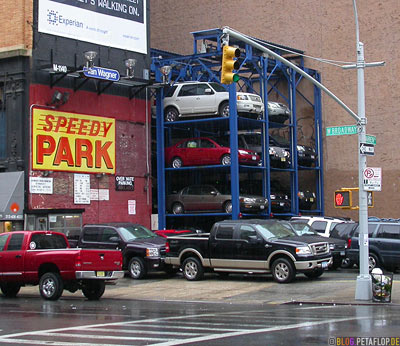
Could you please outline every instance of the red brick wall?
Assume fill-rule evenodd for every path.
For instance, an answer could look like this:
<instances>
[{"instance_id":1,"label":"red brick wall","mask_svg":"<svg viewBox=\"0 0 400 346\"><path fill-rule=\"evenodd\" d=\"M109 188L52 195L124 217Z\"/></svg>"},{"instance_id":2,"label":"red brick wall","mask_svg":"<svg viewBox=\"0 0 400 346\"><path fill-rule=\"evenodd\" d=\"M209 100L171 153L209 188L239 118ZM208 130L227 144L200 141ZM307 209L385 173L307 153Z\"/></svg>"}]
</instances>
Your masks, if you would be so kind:
<instances>
[{"instance_id":1,"label":"red brick wall","mask_svg":"<svg viewBox=\"0 0 400 346\"><path fill-rule=\"evenodd\" d=\"M46 209L50 208L59 209L84 208L83 223L114 222L122 222L127 221L140 223L150 228L151 202L151 186L146 192L146 130L145 126L146 116L146 104L144 100L135 99L130 100L124 97L105 95L80 91L74 93L72 90L57 88L57 90L70 92L69 102L57 109L61 111L116 118L116 175L135 176L135 191L115 191L115 175L107 175L97 178L94 174L90 174L90 184L92 189L109 189L109 201L91 201L91 205L74 205L74 174L65 172L54 172L49 176L53 178L53 195L47 195L29 194L28 205L30 209ZM45 105L54 93L54 89L41 85L30 85L30 103ZM128 200L136 200L136 215L128 215ZM31 171L29 176L41 176L42 172L38 171Z\"/></svg>"},{"instance_id":2,"label":"red brick wall","mask_svg":"<svg viewBox=\"0 0 400 346\"><path fill-rule=\"evenodd\" d=\"M192 36L189 32L227 26L249 35L269 41L303 50L307 55L330 59L354 62L356 58L355 25L352 0L293 0L237 1L208 0L200 1L188 0L182 1L167 0L163 1L151 1L151 47L184 54L191 54L193 50ZM366 116L368 120L367 133L377 137L377 144L374 157L368 158L368 167L382 167L382 192L375 193L375 208L369 211L370 215L377 215L383 217L399 217L400 192L399 169L400 153L398 149L400 142L400 122L399 117L400 101L398 94L400 87L400 57L398 50L400 39L400 10L398 0L374 1L357 1L360 32L360 39L364 44L366 62L386 61L386 66L365 69ZM357 136L323 137L324 152L325 196L326 214L358 217L358 211L352 212L334 209L333 204L334 190L343 187L358 187L358 159ZM355 70L344 70L339 67L322 63L306 58L305 65L321 72L322 82L354 111L357 112L357 74ZM354 120L337 104L324 94L322 99L323 127L347 125L354 124ZM302 116L308 112L307 107L299 101L297 113Z\"/></svg>"},{"instance_id":3,"label":"red brick wall","mask_svg":"<svg viewBox=\"0 0 400 346\"><path fill-rule=\"evenodd\" d=\"M32 49L32 40L33 10L33 0L4 1L0 1L0 31L3 35L0 35L0 52L16 46L22 47L28 49Z\"/></svg>"}]
</instances>

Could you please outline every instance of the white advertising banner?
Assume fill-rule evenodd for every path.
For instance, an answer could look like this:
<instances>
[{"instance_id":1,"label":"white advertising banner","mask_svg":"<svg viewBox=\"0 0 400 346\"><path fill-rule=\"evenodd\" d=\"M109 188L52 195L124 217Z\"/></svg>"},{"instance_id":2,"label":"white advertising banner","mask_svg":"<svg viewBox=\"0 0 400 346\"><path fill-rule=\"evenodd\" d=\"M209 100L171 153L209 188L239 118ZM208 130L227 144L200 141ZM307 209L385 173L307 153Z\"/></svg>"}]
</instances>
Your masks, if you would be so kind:
<instances>
[{"instance_id":1,"label":"white advertising banner","mask_svg":"<svg viewBox=\"0 0 400 346\"><path fill-rule=\"evenodd\" d=\"M38 23L38 31L44 33L55 35L97 44L136 52L145 54L147 53L146 8L146 0L39 0Z\"/></svg>"},{"instance_id":2,"label":"white advertising banner","mask_svg":"<svg viewBox=\"0 0 400 346\"><path fill-rule=\"evenodd\" d=\"M29 189L31 194L53 194L53 178L32 177L29 177Z\"/></svg>"}]
</instances>

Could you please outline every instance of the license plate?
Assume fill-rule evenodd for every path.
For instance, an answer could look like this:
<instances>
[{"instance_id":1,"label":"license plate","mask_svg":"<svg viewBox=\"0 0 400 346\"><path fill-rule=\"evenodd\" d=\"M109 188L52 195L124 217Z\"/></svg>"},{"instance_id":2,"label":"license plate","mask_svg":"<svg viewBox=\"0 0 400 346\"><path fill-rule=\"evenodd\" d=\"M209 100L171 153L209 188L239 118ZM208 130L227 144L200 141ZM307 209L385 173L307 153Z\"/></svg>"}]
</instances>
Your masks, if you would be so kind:
<instances>
[{"instance_id":1,"label":"license plate","mask_svg":"<svg viewBox=\"0 0 400 346\"><path fill-rule=\"evenodd\" d=\"M321 263L322 269L324 269L328 268L328 262L323 262Z\"/></svg>"},{"instance_id":2,"label":"license plate","mask_svg":"<svg viewBox=\"0 0 400 346\"><path fill-rule=\"evenodd\" d=\"M264 209L266 207L264 205L260 205L260 209Z\"/></svg>"},{"instance_id":3,"label":"license plate","mask_svg":"<svg viewBox=\"0 0 400 346\"><path fill-rule=\"evenodd\" d=\"M281 159L282 162L285 162L286 160L283 156Z\"/></svg>"},{"instance_id":4,"label":"license plate","mask_svg":"<svg viewBox=\"0 0 400 346\"><path fill-rule=\"evenodd\" d=\"M105 272L103 271L97 271L96 274L97 277L105 277Z\"/></svg>"},{"instance_id":5,"label":"license plate","mask_svg":"<svg viewBox=\"0 0 400 346\"><path fill-rule=\"evenodd\" d=\"M345 251L341 251L340 254L341 256L345 256Z\"/></svg>"},{"instance_id":6,"label":"license plate","mask_svg":"<svg viewBox=\"0 0 400 346\"><path fill-rule=\"evenodd\" d=\"M310 202L313 202L314 200L314 198L310 198Z\"/></svg>"},{"instance_id":7,"label":"license plate","mask_svg":"<svg viewBox=\"0 0 400 346\"><path fill-rule=\"evenodd\" d=\"M256 156L252 156L252 160L256 160L258 158Z\"/></svg>"}]
</instances>

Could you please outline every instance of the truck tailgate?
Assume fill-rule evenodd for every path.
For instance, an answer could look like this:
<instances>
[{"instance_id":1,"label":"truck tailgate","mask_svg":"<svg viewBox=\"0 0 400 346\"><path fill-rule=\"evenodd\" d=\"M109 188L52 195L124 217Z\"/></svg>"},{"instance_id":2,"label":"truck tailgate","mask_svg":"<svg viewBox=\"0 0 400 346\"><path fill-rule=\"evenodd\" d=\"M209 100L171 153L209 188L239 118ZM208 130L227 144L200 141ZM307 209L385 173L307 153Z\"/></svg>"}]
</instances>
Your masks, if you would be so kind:
<instances>
[{"instance_id":1,"label":"truck tailgate","mask_svg":"<svg viewBox=\"0 0 400 346\"><path fill-rule=\"evenodd\" d=\"M81 271L95 271L99 270L104 271L118 271L122 270L122 255L121 251L117 250L108 250L86 249L80 249L79 253L81 264Z\"/></svg>"}]
</instances>

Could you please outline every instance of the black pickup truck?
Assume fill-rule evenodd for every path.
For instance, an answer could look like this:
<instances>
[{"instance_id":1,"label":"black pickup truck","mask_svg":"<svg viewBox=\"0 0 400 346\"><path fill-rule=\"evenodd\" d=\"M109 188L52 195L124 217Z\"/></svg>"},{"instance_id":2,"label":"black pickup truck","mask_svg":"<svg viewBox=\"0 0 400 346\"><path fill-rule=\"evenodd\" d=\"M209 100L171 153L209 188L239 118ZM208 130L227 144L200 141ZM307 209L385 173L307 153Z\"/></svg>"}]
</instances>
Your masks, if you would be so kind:
<instances>
[{"instance_id":1,"label":"black pickup truck","mask_svg":"<svg viewBox=\"0 0 400 346\"><path fill-rule=\"evenodd\" d=\"M167 238L167 250L165 262L170 265L182 267L183 273L187 280L201 280L206 269L223 274L232 273L272 273L274 280L279 283L288 283L294 280L297 272L303 273L310 278L319 277L332 262L332 257L329 250L329 244L320 240L315 241L314 237L297 235L289 223L285 221L275 220L266 220L250 219L246 220L227 220L215 223L208 234L184 235Z\"/></svg>"},{"instance_id":2,"label":"black pickup truck","mask_svg":"<svg viewBox=\"0 0 400 346\"><path fill-rule=\"evenodd\" d=\"M130 223L105 223L103 224L88 224L84 226L79 234L66 234L72 248L75 246L82 248L121 249L123 257L123 269L127 271L133 279L141 279L145 277L148 271L153 271L164 270L170 273L171 266L164 266L165 248L166 239L158 236L154 233L142 225Z\"/></svg>"}]
</instances>

